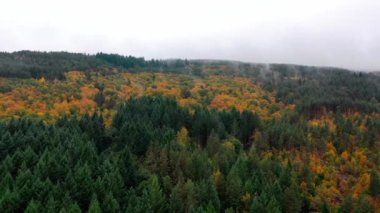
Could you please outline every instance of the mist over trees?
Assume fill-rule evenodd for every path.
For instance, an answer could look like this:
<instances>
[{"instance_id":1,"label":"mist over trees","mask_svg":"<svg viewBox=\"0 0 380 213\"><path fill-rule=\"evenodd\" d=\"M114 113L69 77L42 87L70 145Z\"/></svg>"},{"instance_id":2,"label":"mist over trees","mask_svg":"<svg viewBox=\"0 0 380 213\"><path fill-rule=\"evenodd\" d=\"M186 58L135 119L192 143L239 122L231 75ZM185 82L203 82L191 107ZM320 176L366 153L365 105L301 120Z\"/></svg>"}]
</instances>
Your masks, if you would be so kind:
<instances>
[{"instance_id":1,"label":"mist over trees","mask_svg":"<svg viewBox=\"0 0 380 213\"><path fill-rule=\"evenodd\" d=\"M376 212L380 210L380 103L380 77L374 73L355 72L341 69L277 64L254 64L224 61L188 60L146 60L142 58L101 53L91 55L60 52L42 52L23 51L12 53L0 53L0 212Z\"/></svg>"}]
</instances>

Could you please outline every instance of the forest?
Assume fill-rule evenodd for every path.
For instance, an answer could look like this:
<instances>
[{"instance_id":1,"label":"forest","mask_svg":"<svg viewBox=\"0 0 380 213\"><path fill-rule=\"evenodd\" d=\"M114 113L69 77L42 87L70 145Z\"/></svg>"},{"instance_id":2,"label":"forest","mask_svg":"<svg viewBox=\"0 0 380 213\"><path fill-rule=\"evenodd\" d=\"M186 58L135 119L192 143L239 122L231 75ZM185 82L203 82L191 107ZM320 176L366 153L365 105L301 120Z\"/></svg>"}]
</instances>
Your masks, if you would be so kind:
<instances>
[{"instance_id":1,"label":"forest","mask_svg":"<svg viewBox=\"0 0 380 213\"><path fill-rule=\"evenodd\" d=\"M345 213L380 212L380 102L380 76L376 73L358 72L336 68L278 64L254 64L239 62L175 59L160 60L103 53L92 55L62 52L42 52L22 51L11 53L0 53L0 212L255 212L340 212Z\"/></svg>"}]
</instances>

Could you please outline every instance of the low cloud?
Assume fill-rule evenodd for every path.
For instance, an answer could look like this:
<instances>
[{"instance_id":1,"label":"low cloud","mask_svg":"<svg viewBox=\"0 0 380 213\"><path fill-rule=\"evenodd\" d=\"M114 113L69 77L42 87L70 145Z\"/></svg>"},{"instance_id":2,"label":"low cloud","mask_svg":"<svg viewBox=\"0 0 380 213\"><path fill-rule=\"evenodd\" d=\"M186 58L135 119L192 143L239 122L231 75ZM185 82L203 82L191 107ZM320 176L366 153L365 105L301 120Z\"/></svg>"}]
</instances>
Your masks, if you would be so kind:
<instances>
[{"instance_id":1,"label":"low cloud","mask_svg":"<svg viewBox=\"0 0 380 213\"><path fill-rule=\"evenodd\" d=\"M172 0L156 1L79 1L70 0L58 5L45 0L29 1L18 1L3 2L0 14L0 51L14 51L26 49L48 51L68 51L94 53L101 51L140 56L148 58L228 59L252 62L297 64L341 67L360 70L380 70L380 32L378 25L380 14L377 10L380 6L379 2L370 0L356 1L352 0L320 1L311 2L298 0L280 1L272 0L264 1L176 1Z\"/></svg>"}]
</instances>

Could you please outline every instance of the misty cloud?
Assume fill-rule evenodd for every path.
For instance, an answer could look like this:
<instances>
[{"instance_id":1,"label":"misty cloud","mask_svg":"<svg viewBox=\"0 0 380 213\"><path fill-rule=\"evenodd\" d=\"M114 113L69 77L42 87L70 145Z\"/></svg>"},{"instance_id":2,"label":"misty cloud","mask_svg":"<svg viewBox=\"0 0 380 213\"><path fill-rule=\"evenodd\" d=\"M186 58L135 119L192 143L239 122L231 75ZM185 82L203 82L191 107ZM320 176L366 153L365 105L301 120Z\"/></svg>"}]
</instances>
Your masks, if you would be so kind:
<instances>
[{"instance_id":1,"label":"misty cloud","mask_svg":"<svg viewBox=\"0 0 380 213\"><path fill-rule=\"evenodd\" d=\"M68 51L94 53L101 51L140 56L148 58L228 59L252 62L275 63L286 63L340 67L365 70L380 70L380 30L378 26L380 18L380 2L370 0L354 1L356 0L310 1L295 0L283 1L277 0L261 1L257 0L251 1L176 1L172 0L156 1L117 1L76 1L72 0L59 2L44 0L31 1L17 0L2 3L0 11L0 51L14 51L26 49L50 51Z\"/></svg>"}]
</instances>

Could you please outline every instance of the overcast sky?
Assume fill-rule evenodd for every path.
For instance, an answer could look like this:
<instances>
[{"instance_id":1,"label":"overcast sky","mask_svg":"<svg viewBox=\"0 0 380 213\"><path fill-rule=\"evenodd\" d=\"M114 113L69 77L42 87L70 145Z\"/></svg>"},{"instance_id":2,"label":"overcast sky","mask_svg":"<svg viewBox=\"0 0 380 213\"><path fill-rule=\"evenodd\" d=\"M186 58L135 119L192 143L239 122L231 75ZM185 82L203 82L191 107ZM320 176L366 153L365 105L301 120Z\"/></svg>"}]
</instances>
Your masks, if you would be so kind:
<instances>
[{"instance_id":1,"label":"overcast sky","mask_svg":"<svg viewBox=\"0 0 380 213\"><path fill-rule=\"evenodd\" d=\"M34 50L53 51L70 51L86 53L106 52L140 56L148 58L228 59L252 62L275 63L286 63L343 67L364 70L380 70L380 0L228 0L138 0L134 1L120 0L32 0L1 0L0 13L0 51Z\"/></svg>"}]
</instances>

